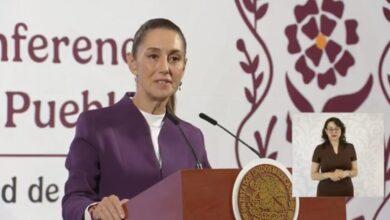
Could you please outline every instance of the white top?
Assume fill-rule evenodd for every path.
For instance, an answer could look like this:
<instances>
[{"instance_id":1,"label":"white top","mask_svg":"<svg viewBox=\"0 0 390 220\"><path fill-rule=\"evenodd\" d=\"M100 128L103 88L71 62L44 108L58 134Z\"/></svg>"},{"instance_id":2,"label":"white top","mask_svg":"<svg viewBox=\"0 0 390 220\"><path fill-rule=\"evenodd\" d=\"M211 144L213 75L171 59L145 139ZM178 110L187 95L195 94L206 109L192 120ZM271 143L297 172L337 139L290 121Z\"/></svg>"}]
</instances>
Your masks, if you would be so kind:
<instances>
[{"instance_id":1,"label":"white top","mask_svg":"<svg viewBox=\"0 0 390 220\"><path fill-rule=\"evenodd\" d=\"M154 115L140 110L140 111L148 123L151 134L152 141L156 156L156 157L158 160L161 169L161 167L162 163L161 158L159 151L158 138L161 128L163 124L163 119L165 116L165 114L158 115Z\"/></svg>"},{"instance_id":2,"label":"white top","mask_svg":"<svg viewBox=\"0 0 390 220\"><path fill-rule=\"evenodd\" d=\"M161 157L159 151L158 138L161 128L163 124L163 119L165 116L165 114L158 115L154 115L140 110L140 111L146 120L147 123L149 127L151 133L151 137L155 153L161 169L162 164ZM84 220L92 220L90 213L88 211L89 207L98 203L96 202L91 204L85 209L84 216Z\"/></svg>"}]
</instances>

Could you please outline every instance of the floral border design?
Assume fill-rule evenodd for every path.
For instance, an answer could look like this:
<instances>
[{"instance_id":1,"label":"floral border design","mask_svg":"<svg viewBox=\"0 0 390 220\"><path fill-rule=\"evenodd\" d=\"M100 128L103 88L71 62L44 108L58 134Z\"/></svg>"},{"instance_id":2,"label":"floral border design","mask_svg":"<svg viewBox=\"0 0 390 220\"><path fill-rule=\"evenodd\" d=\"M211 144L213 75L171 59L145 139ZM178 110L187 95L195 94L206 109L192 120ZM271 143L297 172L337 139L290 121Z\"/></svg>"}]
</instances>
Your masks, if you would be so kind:
<instances>
[{"instance_id":1,"label":"floral border design","mask_svg":"<svg viewBox=\"0 0 390 220\"><path fill-rule=\"evenodd\" d=\"M381 88L384 95L389 104L390 104L390 95L386 90L385 83L387 83L390 87L390 74L388 74L386 78L386 76L384 76L383 70L385 59L389 51L390 47L390 42L389 40L386 46L385 46L381 55L378 67L378 76ZM388 7L383 7L383 13L387 21L390 22L390 5ZM390 4L390 0L388 0L386 1Z\"/></svg>"},{"instance_id":2,"label":"floral border design","mask_svg":"<svg viewBox=\"0 0 390 220\"><path fill-rule=\"evenodd\" d=\"M268 93L273 79L273 62L270 53L266 44L258 32L258 23L265 15L268 9L268 3L265 3L259 6L257 5L258 1L254 0L235 0L236 6L241 17L254 38L259 43L260 47L265 54L265 59L269 67L269 72L264 74L264 71L257 71L260 63L260 57L258 53L252 58L246 47L245 41L242 39L237 39L236 46L239 51L244 54L246 61L241 61L240 65L243 72L251 77L252 83L252 88L245 87L244 91L247 101L250 103L251 107L249 111L241 121L236 132L236 136L240 137L242 131L245 125L261 105ZM260 154L262 157L266 157L276 159L278 152L275 151L268 155L267 153L269 149L269 141L274 127L277 121L277 117L273 116L270 120L268 126L266 136L264 142L260 132L256 130L253 134ZM236 140L234 145L237 164L240 168L242 167L239 155L238 147L240 143ZM264 90L260 94L258 90L264 82L264 75L267 73L268 77ZM248 14L254 17L249 19Z\"/></svg>"},{"instance_id":3,"label":"floral border design","mask_svg":"<svg viewBox=\"0 0 390 220\"><path fill-rule=\"evenodd\" d=\"M349 50L348 46L355 45L359 42L359 37L357 33L358 22L354 19L343 19L345 5L342 1L323 0L321 5L314 0L309 0L303 5L298 5L294 8L294 12L296 23L288 25L285 29L285 33L288 40L288 52L292 55L299 55L295 65L296 71L301 74L305 84L310 84L316 77L318 86L321 90L325 89L328 85L336 85L337 81L336 74L342 77L346 77L350 69L355 63L355 59ZM345 32L345 39L339 38L334 34L337 30ZM326 68L322 70L319 68L321 63L325 63ZM345 41L346 46L339 43ZM304 51L301 47L306 48ZM344 23L343 27L340 23ZM326 58L322 55L326 54Z\"/></svg>"},{"instance_id":4,"label":"floral border design","mask_svg":"<svg viewBox=\"0 0 390 220\"><path fill-rule=\"evenodd\" d=\"M390 104L390 96L386 91L383 78L383 67L385 58L387 55L389 51L390 47L390 42L389 40L387 44L384 48L379 60L378 69L378 77L381 88L382 91L388 103ZM385 183L390 180L390 166L389 168L390 160L390 137L389 135L387 142L387 144L385 139L384 142L385 151L384 160L384 167L385 171L384 175ZM389 200L390 198L390 191L383 199L381 203L377 209L373 217L374 220L378 218L379 215ZM387 6L389 7L383 7L383 12L384 16L389 23L390 21L390 5ZM354 220L365 220L365 216L364 215L360 215L360 216L352 219ZM390 86L390 75L387 75L387 82ZM387 3L390 4L390 0L387 0ZM346 201L349 202L350 200Z\"/></svg>"}]
</instances>

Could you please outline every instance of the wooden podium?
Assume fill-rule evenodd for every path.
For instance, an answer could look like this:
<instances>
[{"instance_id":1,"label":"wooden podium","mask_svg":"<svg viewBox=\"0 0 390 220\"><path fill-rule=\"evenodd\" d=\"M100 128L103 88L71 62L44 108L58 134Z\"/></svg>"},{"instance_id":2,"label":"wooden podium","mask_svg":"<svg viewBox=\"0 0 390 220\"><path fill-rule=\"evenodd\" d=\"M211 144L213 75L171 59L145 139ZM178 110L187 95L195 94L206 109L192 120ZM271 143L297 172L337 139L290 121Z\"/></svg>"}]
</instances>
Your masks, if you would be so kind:
<instances>
[{"instance_id":1,"label":"wooden podium","mask_svg":"<svg viewBox=\"0 0 390 220\"><path fill-rule=\"evenodd\" d=\"M164 220L220 220L227 220L234 219L232 208L232 191L235 180L240 170L238 169L207 169L203 170L184 170L175 173L133 198L126 204L128 217L129 220L151 220L155 219ZM346 219L345 201L344 197L336 197L334 198L300 198L300 205L298 219L314 219L319 220L323 219L342 220Z\"/></svg>"}]
</instances>

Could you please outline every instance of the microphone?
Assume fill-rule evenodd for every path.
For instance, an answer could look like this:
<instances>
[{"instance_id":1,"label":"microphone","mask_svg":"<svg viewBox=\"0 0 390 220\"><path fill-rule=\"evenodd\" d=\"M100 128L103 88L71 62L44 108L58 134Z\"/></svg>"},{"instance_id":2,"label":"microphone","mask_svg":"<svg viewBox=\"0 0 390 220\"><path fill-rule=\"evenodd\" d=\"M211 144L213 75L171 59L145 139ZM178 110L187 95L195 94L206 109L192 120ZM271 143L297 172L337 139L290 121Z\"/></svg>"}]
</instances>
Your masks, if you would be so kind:
<instances>
[{"instance_id":1,"label":"microphone","mask_svg":"<svg viewBox=\"0 0 390 220\"><path fill-rule=\"evenodd\" d=\"M201 170L199 169L203 169L203 165L202 164L199 160L197 156L193 147L187 138L185 134L180 125L180 121L179 120L174 114L167 112L166 114L169 120L173 122L178 128L181 134L184 138L187 145L190 149L193 155L196 162L196 167L194 168Z\"/></svg>"},{"instance_id":2,"label":"microphone","mask_svg":"<svg viewBox=\"0 0 390 220\"><path fill-rule=\"evenodd\" d=\"M224 127L219 124L218 123L217 121L207 115L203 113L200 113L199 116L201 118L213 125L215 126L216 125L221 128L226 132L236 139L238 141L244 145L254 153L260 158L261 158L261 156L258 151L257 151L252 147L248 144L239 138L231 132Z\"/></svg>"}]
</instances>

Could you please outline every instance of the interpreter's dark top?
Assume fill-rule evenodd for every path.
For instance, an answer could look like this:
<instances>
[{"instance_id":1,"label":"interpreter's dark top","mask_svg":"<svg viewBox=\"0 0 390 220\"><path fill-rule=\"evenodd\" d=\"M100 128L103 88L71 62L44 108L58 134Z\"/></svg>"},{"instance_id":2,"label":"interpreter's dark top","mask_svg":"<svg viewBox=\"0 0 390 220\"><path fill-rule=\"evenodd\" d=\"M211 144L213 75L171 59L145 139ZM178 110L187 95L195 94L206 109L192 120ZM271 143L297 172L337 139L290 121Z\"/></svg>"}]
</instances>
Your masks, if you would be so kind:
<instances>
[{"instance_id":1,"label":"interpreter's dark top","mask_svg":"<svg viewBox=\"0 0 390 220\"><path fill-rule=\"evenodd\" d=\"M312 158L312 162L315 162L320 164L321 173L329 172L333 172L337 169L346 170L351 170L352 166L352 161L357 161L356 153L353 145L349 143L339 146L338 154L335 153L332 146L329 144L322 144L316 147ZM348 177L335 182L330 179L330 178L320 181L317 188L317 196L353 196L354 192L353 185L350 177Z\"/></svg>"}]
</instances>

